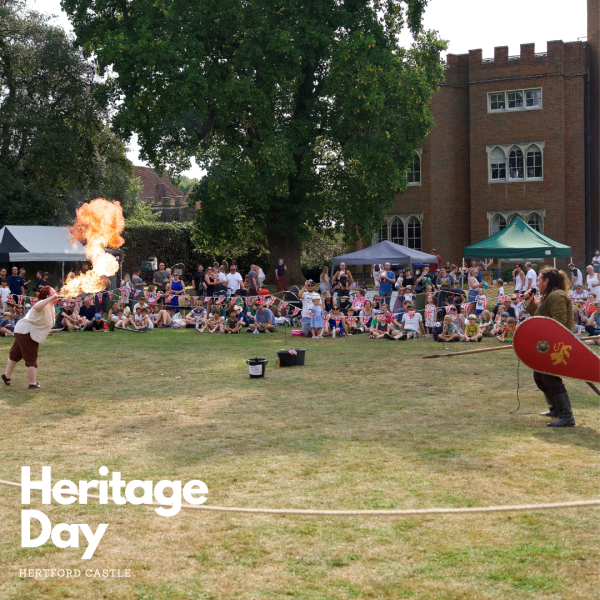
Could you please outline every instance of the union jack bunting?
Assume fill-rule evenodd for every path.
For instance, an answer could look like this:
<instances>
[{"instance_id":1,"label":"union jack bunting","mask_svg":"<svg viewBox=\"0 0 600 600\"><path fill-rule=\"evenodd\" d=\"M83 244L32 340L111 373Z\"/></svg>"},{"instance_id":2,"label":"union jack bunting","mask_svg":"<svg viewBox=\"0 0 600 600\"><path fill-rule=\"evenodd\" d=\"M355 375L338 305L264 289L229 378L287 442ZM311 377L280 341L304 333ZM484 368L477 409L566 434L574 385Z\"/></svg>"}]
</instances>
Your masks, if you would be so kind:
<instances>
[{"instance_id":1,"label":"union jack bunting","mask_svg":"<svg viewBox=\"0 0 600 600\"><path fill-rule=\"evenodd\" d=\"M469 306L469 303L464 303L460 305L463 312L466 312Z\"/></svg>"},{"instance_id":2,"label":"union jack bunting","mask_svg":"<svg viewBox=\"0 0 600 600\"><path fill-rule=\"evenodd\" d=\"M280 310L285 310L288 305L288 303L284 301L281 301L279 307Z\"/></svg>"},{"instance_id":3,"label":"union jack bunting","mask_svg":"<svg viewBox=\"0 0 600 600\"><path fill-rule=\"evenodd\" d=\"M504 295L500 297L500 302L503 303L504 303L508 300L510 300L510 297Z\"/></svg>"},{"instance_id":4,"label":"union jack bunting","mask_svg":"<svg viewBox=\"0 0 600 600\"><path fill-rule=\"evenodd\" d=\"M209 297L205 297L204 300L205 303L209 302L212 299Z\"/></svg>"},{"instance_id":5,"label":"union jack bunting","mask_svg":"<svg viewBox=\"0 0 600 600\"><path fill-rule=\"evenodd\" d=\"M446 314L449 314L450 310L454 307L451 305L447 306L446 305L445 310Z\"/></svg>"},{"instance_id":6,"label":"union jack bunting","mask_svg":"<svg viewBox=\"0 0 600 600\"><path fill-rule=\"evenodd\" d=\"M347 323L351 326L349 327L353 327L356 325L357 321L357 317L353 316L351 316L346 318Z\"/></svg>"},{"instance_id":7,"label":"union jack bunting","mask_svg":"<svg viewBox=\"0 0 600 600\"><path fill-rule=\"evenodd\" d=\"M299 308L295 308L292 316L294 316L298 315L301 311Z\"/></svg>"}]
</instances>

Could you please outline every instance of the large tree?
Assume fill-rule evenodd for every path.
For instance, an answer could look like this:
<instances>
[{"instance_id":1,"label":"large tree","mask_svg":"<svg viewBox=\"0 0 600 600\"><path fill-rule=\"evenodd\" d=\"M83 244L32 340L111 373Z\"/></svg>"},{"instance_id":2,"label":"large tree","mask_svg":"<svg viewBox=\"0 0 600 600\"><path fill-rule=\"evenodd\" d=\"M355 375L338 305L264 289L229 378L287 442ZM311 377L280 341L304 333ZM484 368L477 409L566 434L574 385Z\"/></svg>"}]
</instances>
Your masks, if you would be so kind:
<instances>
[{"instance_id":1,"label":"large tree","mask_svg":"<svg viewBox=\"0 0 600 600\"><path fill-rule=\"evenodd\" d=\"M72 19L78 42L97 59L99 70L107 75L106 89L117 110L113 125L125 138L136 131L144 158L156 166L176 173L188 167L191 156L208 172L191 196L202 205L197 217L198 233L215 245L245 235L249 229L266 235L271 255L271 271L277 258L285 258L292 281L300 281L300 244L316 229L342 228L350 240L374 231L397 193L406 189L405 170L414 150L432 126L428 103L444 73L438 55L445 45L433 33L422 30L422 14L427 0L199 0L62 0L62 4ZM399 45L398 36L406 25L417 39L408 50Z\"/></svg>"},{"instance_id":2,"label":"large tree","mask_svg":"<svg viewBox=\"0 0 600 600\"><path fill-rule=\"evenodd\" d=\"M137 201L137 188L133 176L133 167L126 157L124 145L108 127L108 115L101 102L95 98L94 68L67 37L62 29L50 25L45 17L27 10L21 1L0 0L0 183L0 224L55 224L69 221L74 215L74 208L97 195L120 201L128 209Z\"/></svg>"}]
</instances>

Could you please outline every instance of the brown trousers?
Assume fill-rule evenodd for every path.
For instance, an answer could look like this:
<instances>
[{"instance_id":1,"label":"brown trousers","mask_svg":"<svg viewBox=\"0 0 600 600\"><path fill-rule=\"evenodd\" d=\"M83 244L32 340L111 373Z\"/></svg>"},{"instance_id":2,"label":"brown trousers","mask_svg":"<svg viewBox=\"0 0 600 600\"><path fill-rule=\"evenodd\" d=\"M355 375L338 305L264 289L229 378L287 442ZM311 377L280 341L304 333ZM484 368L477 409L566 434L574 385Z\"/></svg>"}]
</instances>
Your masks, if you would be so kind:
<instances>
[{"instance_id":1,"label":"brown trousers","mask_svg":"<svg viewBox=\"0 0 600 600\"><path fill-rule=\"evenodd\" d=\"M9 353L10 360L17 362L25 359L25 367L37 367L37 362L39 346L39 343L32 340L29 333L24 334L16 333L14 335L14 342Z\"/></svg>"}]
</instances>

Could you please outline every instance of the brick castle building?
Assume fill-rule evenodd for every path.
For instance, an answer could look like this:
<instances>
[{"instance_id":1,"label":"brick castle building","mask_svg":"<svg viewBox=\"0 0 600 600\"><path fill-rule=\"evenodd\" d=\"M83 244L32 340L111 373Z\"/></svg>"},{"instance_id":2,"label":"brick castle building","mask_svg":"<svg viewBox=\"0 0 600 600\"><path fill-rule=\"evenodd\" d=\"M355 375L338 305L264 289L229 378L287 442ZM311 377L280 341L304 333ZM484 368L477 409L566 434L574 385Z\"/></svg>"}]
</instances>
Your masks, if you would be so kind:
<instances>
[{"instance_id":1,"label":"brick castle building","mask_svg":"<svg viewBox=\"0 0 600 600\"><path fill-rule=\"evenodd\" d=\"M432 99L431 108L435 126L414 154L408 175L409 187L404 195L398 195L391 210L385 216L385 223L375 237L377 241L385 239L427 251L435 247L444 260L458 263L462 257L463 247L484 239L504 228L518 215L533 227L553 239L572 246L573 258L579 267L589 263L600 242L600 116L600 23L599 0L588 0L588 41L567 42L553 41L547 43L547 52L536 53L534 44L522 44L519 56L509 56L507 47L495 47L494 58L484 58L480 49L461 55L448 54L445 81Z\"/></svg>"}]
</instances>

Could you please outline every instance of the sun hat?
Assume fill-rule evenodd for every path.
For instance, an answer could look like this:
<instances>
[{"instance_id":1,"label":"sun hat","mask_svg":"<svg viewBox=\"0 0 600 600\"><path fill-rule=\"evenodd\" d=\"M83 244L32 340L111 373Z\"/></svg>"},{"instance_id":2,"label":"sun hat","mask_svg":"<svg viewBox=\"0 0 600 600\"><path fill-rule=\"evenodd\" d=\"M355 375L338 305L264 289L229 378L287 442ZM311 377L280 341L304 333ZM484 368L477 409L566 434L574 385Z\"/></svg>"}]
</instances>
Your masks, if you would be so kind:
<instances>
[{"instance_id":1,"label":"sun hat","mask_svg":"<svg viewBox=\"0 0 600 600\"><path fill-rule=\"evenodd\" d=\"M472 314L468 316L468 318L469 320L478 318L475 316L477 315ZM506 314L508 314L507 312Z\"/></svg>"},{"instance_id":2,"label":"sun hat","mask_svg":"<svg viewBox=\"0 0 600 600\"><path fill-rule=\"evenodd\" d=\"M97 319L102 319L102 315L100 313L96 313L94 318Z\"/></svg>"},{"instance_id":3,"label":"sun hat","mask_svg":"<svg viewBox=\"0 0 600 600\"><path fill-rule=\"evenodd\" d=\"M508 312L504 312L500 314L502 315L501 316L511 317L510 316L510 314Z\"/></svg>"}]
</instances>

